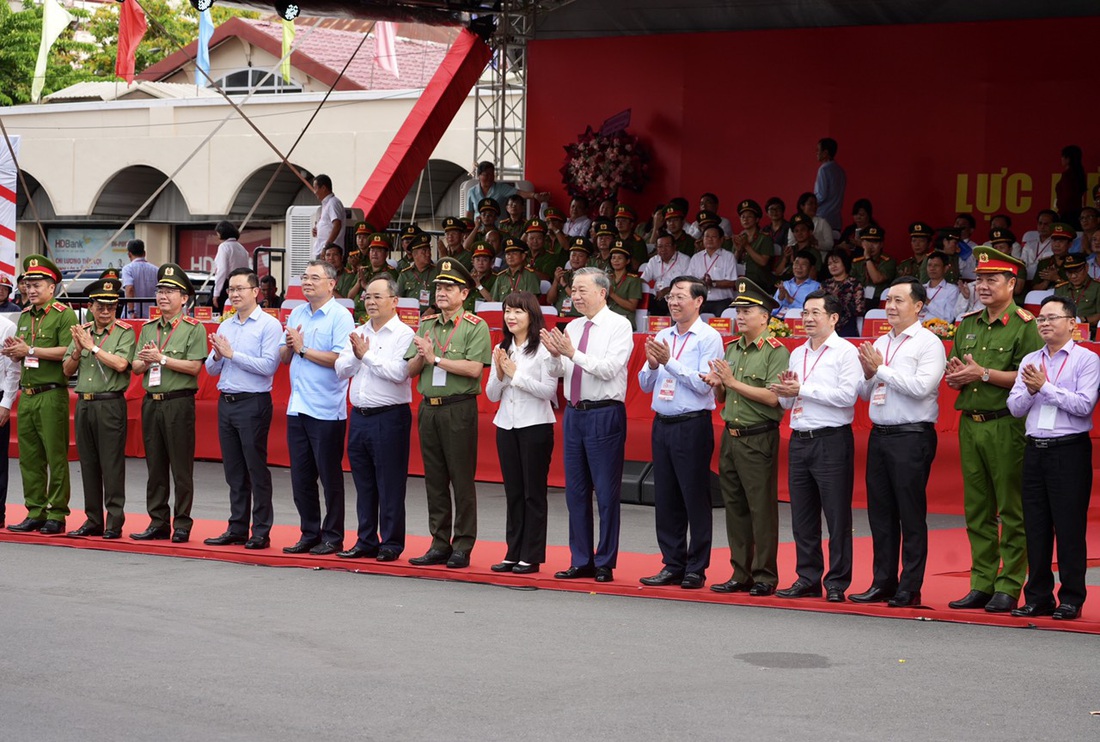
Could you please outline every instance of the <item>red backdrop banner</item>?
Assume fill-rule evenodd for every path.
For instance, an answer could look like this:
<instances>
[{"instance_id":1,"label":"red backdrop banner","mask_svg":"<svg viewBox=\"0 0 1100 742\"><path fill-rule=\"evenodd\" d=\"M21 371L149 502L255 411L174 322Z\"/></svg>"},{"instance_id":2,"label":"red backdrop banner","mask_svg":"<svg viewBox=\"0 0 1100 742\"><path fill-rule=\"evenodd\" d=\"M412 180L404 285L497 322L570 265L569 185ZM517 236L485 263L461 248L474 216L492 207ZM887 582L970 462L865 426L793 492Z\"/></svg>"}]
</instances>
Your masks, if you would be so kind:
<instances>
[{"instance_id":1,"label":"red backdrop banner","mask_svg":"<svg viewBox=\"0 0 1100 742\"><path fill-rule=\"evenodd\" d=\"M631 109L631 130L652 150L651 182L642 194L620 193L621 198L644 212L676 195L688 197L694 214L699 194L711 190L721 197L721 214L736 220L735 203L746 198L782 197L792 214L799 193L812 190L817 167L816 140L828 136L839 141L838 161L847 171L845 224L855 198L872 198L876 219L887 229L887 253L908 254L907 223L918 219L946 227L958 211L972 212L978 220L977 239L984 240L992 213L1010 213L1017 236L1034 227L1036 211L1052 206L1053 183L1061 172L1060 151L1067 143L1083 146L1090 185L1100 180L1100 144L1093 121L1100 105L1086 93L1093 88L1094 67L1087 52L1100 31L1100 17L1009 22L802 29L537 41L530 43L527 112L527 177L562 206L567 200L559 172L567 145L586 129L625 109Z\"/></svg>"}]
</instances>

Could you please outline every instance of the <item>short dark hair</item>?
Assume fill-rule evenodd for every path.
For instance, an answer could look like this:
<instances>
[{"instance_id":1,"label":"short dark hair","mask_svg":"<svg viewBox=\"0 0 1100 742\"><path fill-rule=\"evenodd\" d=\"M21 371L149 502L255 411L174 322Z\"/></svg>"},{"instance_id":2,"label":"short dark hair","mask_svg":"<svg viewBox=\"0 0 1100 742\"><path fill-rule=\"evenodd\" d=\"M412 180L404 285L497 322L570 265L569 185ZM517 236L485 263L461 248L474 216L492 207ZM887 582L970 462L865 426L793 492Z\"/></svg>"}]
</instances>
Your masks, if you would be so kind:
<instances>
[{"instance_id":1,"label":"short dark hair","mask_svg":"<svg viewBox=\"0 0 1100 742\"><path fill-rule=\"evenodd\" d=\"M1011 229L1012 223L1012 219L1008 214L1002 213L997 213L991 217L990 221L1000 219L1004 221L1006 228Z\"/></svg>"},{"instance_id":2,"label":"short dark hair","mask_svg":"<svg viewBox=\"0 0 1100 742\"><path fill-rule=\"evenodd\" d=\"M319 174L314 177L314 183L315 187L324 187L332 190L333 187L331 178L326 174Z\"/></svg>"},{"instance_id":3,"label":"short dark hair","mask_svg":"<svg viewBox=\"0 0 1100 742\"><path fill-rule=\"evenodd\" d=\"M827 313L832 314L840 314L842 309L839 298L834 294L822 289L818 289L808 295L804 301L804 306L806 302L815 299L822 299L824 303L824 307Z\"/></svg>"},{"instance_id":4,"label":"short dark hair","mask_svg":"<svg viewBox=\"0 0 1100 742\"><path fill-rule=\"evenodd\" d=\"M712 223L707 225L702 231L702 235L711 230L717 230L720 237L724 237L724 232L719 224Z\"/></svg>"},{"instance_id":5,"label":"short dark hair","mask_svg":"<svg viewBox=\"0 0 1100 742\"><path fill-rule=\"evenodd\" d=\"M712 200L717 206L719 203L719 199L717 195L713 193L709 192L705 192L700 196L700 200L707 199Z\"/></svg>"},{"instance_id":6,"label":"short dark hair","mask_svg":"<svg viewBox=\"0 0 1100 742\"><path fill-rule=\"evenodd\" d=\"M707 294L707 290L706 286L699 278L689 275L682 275L673 279L669 284L670 288L678 284L684 283L688 284L691 298L701 298L706 300Z\"/></svg>"},{"instance_id":7,"label":"short dark hair","mask_svg":"<svg viewBox=\"0 0 1100 742\"><path fill-rule=\"evenodd\" d=\"M259 285L259 279L253 270L247 267L243 267L234 270L230 273L227 279L227 286L228 284L228 280L235 276L246 276L250 288L257 288Z\"/></svg>"},{"instance_id":8,"label":"short dark hair","mask_svg":"<svg viewBox=\"0 0 1100 742\"><path fill-rule=\"evenodd\" d=\"M829 154L830 158L835 158L837 153L838 147L836 140L828 137L819 140L818 145Z\"/></svg>"},{"instance_id":9,"label":"short dark hair","mask_svg":"<svg viewBox=\"0 0 1100 742\"><path fill-rule=\"evenodd\" d=\"M1086 206L1081 209L1080 214L1084 214L1085 211L1091 212L1095 216L1100 217L1100 210L1091 206Z\"/></svg>"},{"instance_id":10,"label":"short dark hair","mask_svg":"<svg viewBox=\"0 0 1100 742\"><path fill-rule=\"evenodd\" d=\"M506 198L506 203L516 202L522 205L525 201L523 197L517 193L513 193Z\"/></svg>"},{"instance_id":11,"label":"short dark hair","mask_svg":"<svg viewBox=\"0 0 1100 742\"><path fill-rule=\"evenodd\" d=\"M215 227L215 231L219 236L223 240L231 239L235 240L239 239L240 235L239 231L233 224L225 220L221 220Z\"/></svg>"},{"instance_id":12,"label":"short dark hair","mask_svg":"<svg viewBox=\"0 0 1100 742\"><path fill-rule=\"evenodd\" d=\"M799 197L796 203L796 209L801 212L808 201L812 199L816 200L816 195L812 192L803 192Z\"/></svg>"},{"instance_id":13,"label":"short dark hair","mask_svg":"<svg viewBox=\"0 0 1100 742\"><path fill-rule=\"evenodd\" d=\"M139 256L143 256L146 254L146 250L144 241L140 239L134 239L127 242L127 252L132 255Z\"/></svg>"},{"instance_id":14,"label":"short dark hair","mask_svg":"<svg viewBox=\"0 0 1100 742\"><path fill-rule=\"evenodd\" d=\"M910 290L910 295L914 302L919 302L926 305L928 302L928 297L925 288L918 279L912 276L903 276L897 278L891 282L890 287L901 285L908 285Z\"/></svg>"},{"instance_id":15,"label":"short dark hair","mask_svg":"<svg viewBox=\"0 0 1100 742\"><path fill-rule=\"evenodd\" d=\"M778 206L780 210L785 211L786 207L784 202L780 197L773 196L766 201L765 207L765 211L773 206Z\"/></svg>"},{"instance_id":16,"label":"short dark hair","mask_svg":"<svg viewBox=\"0 0 1100 742\"><path fill-rule=\"evenodd\" d=\"M1056 221L1058 220L1059 216L1057 212L1051 209L1043 209L1038 212L1036 219L1044 215L1048 215L1052 217Z\"/></svg>"},{"instance_id":17,"label":"short dark hair","mask_svg":"<svg viewBox=\"0 0 1100 742\"><path fill-rule=\"evenodd\" d=\"M1070 298L1065 296L1051 295L1044 298L1040 304L1040 310L1049 303L1056 302L1061 304L1066 314L1075 318L1077 315L1077 304Z\"/></svg>"},{"instance_id":18,"label":"short dark hair","mask_svg":"<svg viewBox=\"0 0 1100 742\"><path fill-rule=\"evenodd\" d=\"M540 331L545 328L544 315L535 295L527 291L518 291L507 294L502 303L502 308L522 309L530 316L527 345L525 351L526 355L533 355L537 352L540 339ZM506 323L502 323L503 338L499 346L504 350L508 350L514 342L514 338Z\"/></svg>"},{"instance_id":19,"label":"short dark hair","mask_svg":"<svg viewBox=\"0 0 1100 742\"><path fill-rule=\"evenodd\" d=\"M826 257L826 266L827 268L828 259L835 256L843 263L846 273L850 273L852 264L852 259L850 254L844 250L837 249L837 250L830 251Z\"/></svg>"},{"instance_id":20,"label":"short dark hair","mask_svg":"<svg viewBox=\"0 0 1100 742\"><path fill-rule=\"evenodd\" d=\"M278 285L277 280L273 275L269 274L263 276L260 280L260 284L271 284L277 286Z\"/></svg>"},{"instance_id":21,"label":"short dark hair","mask_svg":"<svg viewBox=\"0 0 1100 742\"><path fill-rule=\"evenodd\" d=\"M971 229L976 228L976 221L972 214L964 212L961 212L956 215L956 220L960 219L964 219L968 224Z\"/></svg>"},{"instance_id":22,"label":"short dark hair","mask_svg":"<svg viewBox=\"0 0 1100 742\"><path fill-rule=\"evenodd\" d=\"M950 260L946 253L939 250L934 250L927 256L926 260L936 259L941 261L945 267L949 264Z\"/></svg>"},{"instance_id":23,"label":"short dark hair","mask_svg":"<svg viewBox=\"0 0 1100 742\"><path fill-rule=\"evenodd\" d=\"M797 260L802 259L807 260L810 264L810 268L816 267L817 263L817 258L813 251L805 249L799 251L793 256L792 263Z\"/></svg>"},{"instance_id":24,"label":"short dark hair","mask_svg":"<svg viewBox=\"0 0 1100 742\"><path fill-rule=\"evenodd\" d=\"M853 216L861 210L866 211L869 218L873 216L873 207L871 201L866 198L861 198L856 200L853 204L851 212Z\"/></svg>"},{"instance_id":25,"label":"short dark hair","mask_svg":"<svg viewBox=\"0 0 1100 742\"><path fill-rule=\"evenodd\" d=\"M654 244L658 243L662 239L666 239L673 240L672 234L663 228L659 229L654 238Z\"/></svg>"},{"instance_id":26,"label":"short dark hair","mask_svg":"<svg viewBox=\"0 0 1100 742\"><path fill-rule=\"evenodd\" d=\"M495 166L492 162L488 161L481 161L477 166L476 172L479 175L486 171L491 170L495 172Z\"/></svg>"}]
</instances>

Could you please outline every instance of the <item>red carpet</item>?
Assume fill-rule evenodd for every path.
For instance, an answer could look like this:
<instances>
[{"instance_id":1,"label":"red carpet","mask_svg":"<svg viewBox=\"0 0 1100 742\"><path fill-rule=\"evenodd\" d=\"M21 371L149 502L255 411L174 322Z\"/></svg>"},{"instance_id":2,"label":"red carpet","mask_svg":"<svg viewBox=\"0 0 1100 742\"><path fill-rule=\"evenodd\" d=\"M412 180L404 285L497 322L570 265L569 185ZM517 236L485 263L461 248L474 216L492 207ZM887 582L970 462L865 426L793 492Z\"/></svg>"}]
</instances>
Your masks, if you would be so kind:
<instances>
[{"instance_id":1,"label":"red carpet","mask_svg":"<svg viewBox=\"0 0 1100 742\"><path fill-rule=\"evenodd\" d=\"M656 573L661 567L659 554L621 552L613 583L597 583L589 579L569 581L553 579L553 573L569 565L568 547L551 545L547 550L548 562L540 573L529 575L496 574L488 568L503 557L504 545L499 542L478 542L470 568L463 570L410 566L406 559L426 552L431 539L425 536L409 536L403 558L391 563L281 553L282 547L293 544L301 534L296 526L276 525L272 532L272 549L251 552L240 546L222 547L205 546L201 540L223 533L225 522L195 521L189 544L173 544L169 541L135 542L127 534L143 530L149 522L144 514L129 514L124 536L121 540L84 539L0 531L0 542L36 544L222 561L265 566L339 570L375 574L614 595L777 608L908 619L944 621L1021 628L1032 628L1100 634L1100 587L1092 585L1082 618L1072 621L1056 621L1050 618L1024 619L981 611L954 611L946 604L969 591L969 547L964 529L934 530L929 533L929 556L921 608L891 609L882 604L827 603L823 598L797 600L720 595L708 590L684 590L678 587L647 588L638 584L638 578ZM854 539L855 576L850 592L859 592L870 586L871 538ZM707 582L723 581L729 577L728 548L714 548ZM794 580L794 544L788 543L779 546L781 588ZM1090 517L1089 544L1090 566L1100 566L1100 517ZM8 505L8 523L19 522L26 513L21 506ZM74 510L68 522L72 528L83 522L83 513ZM353 545L356 535L349 531L344 544Z\"/></svg>"}]
</instances>

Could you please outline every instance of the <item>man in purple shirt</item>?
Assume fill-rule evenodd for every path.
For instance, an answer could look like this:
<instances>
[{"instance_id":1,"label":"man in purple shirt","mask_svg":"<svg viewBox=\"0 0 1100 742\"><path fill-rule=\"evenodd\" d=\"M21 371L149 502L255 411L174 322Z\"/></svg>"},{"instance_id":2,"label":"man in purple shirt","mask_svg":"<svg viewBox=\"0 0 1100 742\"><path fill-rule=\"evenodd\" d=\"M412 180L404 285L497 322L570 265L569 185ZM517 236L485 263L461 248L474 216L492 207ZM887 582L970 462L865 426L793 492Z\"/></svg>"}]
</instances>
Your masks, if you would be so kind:
<instances>
[{"instance_id":1,"label":"man in purple shirt","mask_svg":"<svg viewBox=\"0 0 1100 742\"><path fill-rule=\"evenodd\" d=\"M822 138L817 145L817 157L820 164L814 187L814 193L818 202L817 215L826 220L838 235L842 227L842 207L846 186L846 174L842 167L835 162L838 146L836 140L829 138Z\"/></svg>"},{"instance_id":2,"label":"man in purple shirt","mask_svg":"<svg viewBox=\"0 0 1100 742\"><path fill-rule=\"evenodd\" d=\"M1050 296L1043 301L1035 322L1046 346L1025 356L1006 404L1015 417L1026 417L1026 445L1023 462L1022 498L1028 557L1028 579L1024 588L1025 604L1011 611L1013 616L1024 617L1052 615L1055 619L1070 620L1079 617L1086 594L1086 529L1092 479L1092 447L1089 433L1100 386L1100 357L1071 341L1076 321L1076 305L1070 298ZM1055 608L1052 563L1055 537L1061 586Z\"/></svg>"}]
</instances>

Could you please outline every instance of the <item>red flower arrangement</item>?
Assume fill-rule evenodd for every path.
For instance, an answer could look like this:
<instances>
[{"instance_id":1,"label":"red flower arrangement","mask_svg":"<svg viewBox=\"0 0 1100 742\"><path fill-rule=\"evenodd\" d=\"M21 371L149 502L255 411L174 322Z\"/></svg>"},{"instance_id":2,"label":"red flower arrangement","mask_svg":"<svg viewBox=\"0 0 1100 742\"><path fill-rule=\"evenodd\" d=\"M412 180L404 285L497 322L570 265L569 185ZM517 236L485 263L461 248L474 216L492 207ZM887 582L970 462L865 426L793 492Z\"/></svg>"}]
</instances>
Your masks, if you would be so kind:
<instances>
[{"instance_id":1,"label":"red flower arrangement","mask_svg":"<svg viewBox=\"0 0 1100 742\"><path fill-rule=\"evenodd\" d=\"M624 188L637 192L642 191L649 179L648 164L651 156L637 138L624 130L608 135L602 135L588 126L576 143L565 146L566 156L562 168L563 182L571 196L583 196L592 204L607 198L616 199L620 188Z\"/></svg>"}]
</instances>

